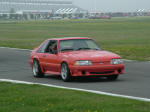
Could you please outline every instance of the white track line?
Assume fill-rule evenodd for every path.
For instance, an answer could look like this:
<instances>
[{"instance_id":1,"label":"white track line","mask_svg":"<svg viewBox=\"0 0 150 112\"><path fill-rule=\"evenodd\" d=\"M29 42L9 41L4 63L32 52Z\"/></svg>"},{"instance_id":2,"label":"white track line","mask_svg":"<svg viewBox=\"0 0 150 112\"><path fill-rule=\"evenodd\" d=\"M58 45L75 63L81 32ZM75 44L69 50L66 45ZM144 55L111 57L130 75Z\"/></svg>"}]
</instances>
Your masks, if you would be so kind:
<instances>
[{"instance_id":1,"label":"white track line","mask_svg":"<svg viewBox=\"0 0 150 112\"><path fill-rule=\"evenodd\" d=\"M25 49L16 48L4 47L0 47L1 48L5 48L14 50L27 51L31 51L33 50Z\"/></svg>"},{"instance_id":2,"label":"white track line","mask_svg":"<svg viewBox=\"0 0 150 112\"><path fill-rule=\"evenodd\" d=\"M136 61L137 60L133 60L123 59L123 61L130 62Z\"/></svg>"},{"instance_id":3,"label":"white track line","mask_svg":"<svg viewBox=\"0 0 150 112\"><path fill-rule=\"evenodd\" d=\"M33 51L29 49L24 49L16 48L4 47L0 47L1 48L5 48L14 50L27 51ZM137 60L134 60L122 59L127 62L132 62ZM149 60L148 62L150 62Z\"/></svg>"},{"instance_id":4,"label":"white track line","mask_svg":"<svg viewBox=\"0 0 150 112\"><path fill-rule=\"evenodd\" d=\"M106 95L118 97L132 99L141 101L150 102L150 99L146 98L137 97L124 95L109 93L100 91L88 90L84 89L74 88L67 87L54 85L48 84L37 83L31 82L22 81L7 79L0 79L1 82L8 82L22 84L29 84L30 85L34 84L50 87L60 88L63 89L74 90L88 92L97 94Z\"/></svg>"},{"instance_id":5,"label":"white track line","mask_svg":"<svg viewBox=\"0 0 150 112\"><path fill-rule=\"evenodd\" d=\"M1 48L5 48L14 50L27 51L31 51L33 50L25 49L16 48L4 47L0 47ZM130 62L135 61L137 60L132 60L122 59L125 61Z\"/></svg>"}]
</instances>

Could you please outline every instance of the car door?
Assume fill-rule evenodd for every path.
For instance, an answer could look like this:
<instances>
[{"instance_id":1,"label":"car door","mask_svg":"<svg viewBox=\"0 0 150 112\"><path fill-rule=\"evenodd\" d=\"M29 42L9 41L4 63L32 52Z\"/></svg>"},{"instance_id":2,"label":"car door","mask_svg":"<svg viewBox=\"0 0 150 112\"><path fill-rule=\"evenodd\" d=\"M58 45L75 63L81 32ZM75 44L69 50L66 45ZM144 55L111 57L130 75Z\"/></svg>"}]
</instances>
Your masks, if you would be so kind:
<instances>
[{"instance_id":1,"label":"car door","mask_svg":"<svg viewBox=\"0 0 150 112\"><path fill-rule=\"evenodd\" d=\"M46 62L45 58L46 56L46 52L45 51L50 42L48 39L47 41L43 43L37 51L38 58L39 58L40 65L45 71L46 65L45 60Z\"/></svg>"},{"instance_id":2,"label":"car door","mask_svg":"<svg viewBox=\"0 0 150 112\"><path fill-rule=\"evenodd\" d=\"M59 56L57 52L58 46L57 48L58 44L58 41L56 40L50 40L50 42L48 46L47 47L44 57L44 62L46 66L45 67L46 70L52 72L58 72L59 64Z\"/></svg>"}]
</instances>

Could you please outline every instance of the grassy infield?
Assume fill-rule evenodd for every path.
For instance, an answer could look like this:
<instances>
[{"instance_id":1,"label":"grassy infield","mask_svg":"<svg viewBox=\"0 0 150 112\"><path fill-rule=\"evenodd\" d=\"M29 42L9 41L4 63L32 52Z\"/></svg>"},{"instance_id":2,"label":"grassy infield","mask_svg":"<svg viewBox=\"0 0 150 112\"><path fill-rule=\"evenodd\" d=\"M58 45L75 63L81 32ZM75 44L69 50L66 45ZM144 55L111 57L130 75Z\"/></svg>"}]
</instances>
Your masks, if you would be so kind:
<instances>
[{"instance_id":1,"label":"grassy infield","mask_svg":"<svg viewBox=\"0 0 150 112\"><path fill-rule=\"evenodd\" d=\"M36 22L32 21L28 22L8 22L0 21L0 46L12 47L32 49L38 45L44 40L52 37L79 36L84 37L82 36L90 37L94 38L104 49L112 51L120 54L123 58L139 60L150 60L150 17L144 17L142 18L118 18L110 20L89 20L49 21L42 21ZM133 100L113 97L88 93L61 89L51 88L35 85L29 85L31 86L16 84L4 83L0 82L0 112L24 112L28 111L33 112L150 112L150 103Z\"/></svg>"},{"instance_id":2,"label":"grassy infield","mask_svg":"<svg viewBox=\"0 0 150 112\"><path fill-rule=\"evenodd\" d=\"M133 100L121 98L112 97L110 96L100 95L84 92L75 91L69 90L52 88L35 85L24 85L16 84L4 83L0 83L0 112L149 112L150 110L150 103Z\"/></svg>"},{"instance_id":3,"label":"grassy infield","mask_svg":"<svg viewBox=\"0 0 150 112\"><path fill-rule=\"evenodd\" d=\"M150 60L150 17L143 17L138 18L124 18L120 19L120 18L109 20L75 20L53 21L42 21L36 22L32 21L28 22L6 22L0 21L0 46L4 46L22 48L26 48L31 49L37 46L44 40L48 38L72 36L91 37L95 39L101 47L105 48L104 49L112 51L117 53L121 55L123 58L139 60Z\"/></svg>"}]
</instances>

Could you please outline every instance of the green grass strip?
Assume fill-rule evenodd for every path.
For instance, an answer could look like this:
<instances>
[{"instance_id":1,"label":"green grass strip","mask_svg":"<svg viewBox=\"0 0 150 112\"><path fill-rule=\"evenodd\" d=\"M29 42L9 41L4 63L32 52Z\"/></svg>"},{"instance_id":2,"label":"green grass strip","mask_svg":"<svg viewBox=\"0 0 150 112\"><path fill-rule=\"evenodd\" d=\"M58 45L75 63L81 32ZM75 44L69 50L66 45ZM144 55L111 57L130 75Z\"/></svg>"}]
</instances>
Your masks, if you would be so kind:
<instances>
[{"instance_id":1,"label":"green grass strip","mask_svg":"<svg viewBox=\"0 0 150 112\"><path fill-rule=\"evenodd\" d=\"M90 37L96 40L101 47L105 49L116 53L122 56L123 58L137 60L146 61L150 60L150 17L130 17L128 18L113 18L110 20L77 20L58 20L36 21L0 21L0 46L18 48L33 49L33 48L38 46L40 43L46 39L50 38L61 37Z\"/></svg>"},{"instance_id":2,"label":"green grass strip","mask_svg":"<svg viewBox=\"0 0 150 112\"><path fill-rule=\"evenodd\" d=\"M149 102L145 102L123 98L119 98L110 96L93 94L93 93L84 92L71 90L61 89L51 87L47 87L38 85L34 85L16 84L12 83L0 82L0 112L51 112L149 112L150 108L150 104Z\"/></svg>"}]
</instances>

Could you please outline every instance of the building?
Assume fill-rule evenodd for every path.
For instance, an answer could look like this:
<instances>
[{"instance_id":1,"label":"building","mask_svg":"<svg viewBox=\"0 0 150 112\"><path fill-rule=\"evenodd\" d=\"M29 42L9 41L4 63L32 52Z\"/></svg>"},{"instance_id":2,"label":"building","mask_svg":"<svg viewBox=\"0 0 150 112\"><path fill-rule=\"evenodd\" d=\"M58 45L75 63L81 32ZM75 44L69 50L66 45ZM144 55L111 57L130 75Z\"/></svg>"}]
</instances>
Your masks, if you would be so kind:
<instances>
[{"instance_id":1,"label":"building","mask_svg":"<svg viewBox=\"0 0 150 112\"><path fill-rule=\"evenodd\" d=\"M64 1L56 0L58 1L46 0L0 0L0 13L1 17L2 15L8 18L10 18L7 16L15 17L16 19L16 17L20 19L23 15L23 18L30 19L44 19L58 17L63 17L61 18L68 17L81 16L81 14L88 12L79 7L74 5L71 1Z\"/></svg>"}]
</instances>

